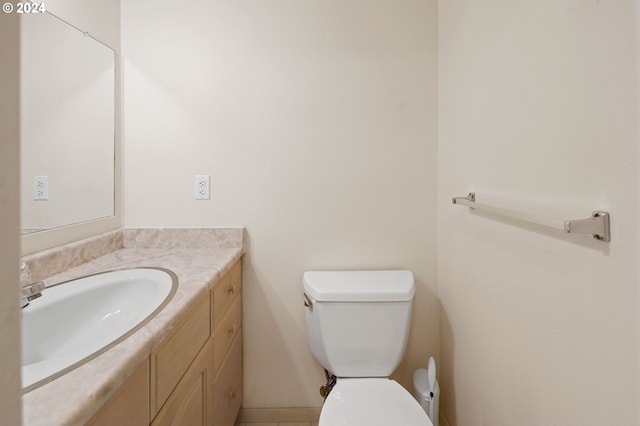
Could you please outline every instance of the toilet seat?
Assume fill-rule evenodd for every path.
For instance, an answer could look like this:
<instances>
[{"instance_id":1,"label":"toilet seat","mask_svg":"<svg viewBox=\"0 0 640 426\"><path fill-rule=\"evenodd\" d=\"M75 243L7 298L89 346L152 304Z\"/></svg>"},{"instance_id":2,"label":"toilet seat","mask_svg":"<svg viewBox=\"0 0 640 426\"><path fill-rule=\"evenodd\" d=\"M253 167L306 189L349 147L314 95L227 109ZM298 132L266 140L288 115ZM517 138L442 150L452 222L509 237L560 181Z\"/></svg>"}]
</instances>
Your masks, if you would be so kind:
<instances>
[{"instance_id":1,"label":"toilet seat","mask_svg":"<svg viewBox=\"0 0 640 426\"><path fill-rule=\"evenodd\" d=\"M327 398L322 409L319 421L319 426L387 426L392 425L415 426L434 426L417 401L400 384L387 378L340 378Z\"/></svg>"}]
</instances>

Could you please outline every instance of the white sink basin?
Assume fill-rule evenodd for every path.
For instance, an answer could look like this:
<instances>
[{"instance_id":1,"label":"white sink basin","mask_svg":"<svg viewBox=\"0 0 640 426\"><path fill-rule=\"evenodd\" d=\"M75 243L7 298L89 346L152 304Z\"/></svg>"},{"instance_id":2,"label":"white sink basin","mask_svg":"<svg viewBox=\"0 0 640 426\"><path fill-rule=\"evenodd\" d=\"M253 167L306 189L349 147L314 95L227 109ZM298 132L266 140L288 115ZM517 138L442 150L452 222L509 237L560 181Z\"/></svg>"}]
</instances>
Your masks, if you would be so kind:
<instances>
[{"instance_id":1,"label":"white sink basin","mask_svg":"<svg viewBox=\"0 0 640 426\"><path fill-rule=\"evenodd\" d=\"M27 392L83 364L126 338L147 322L169 302L177 287L177 278L173 272L159 268L137 268L112 271L88 276L45 288L41 297L30 302L28 306L22 309L22 382L23 392Z\"/></svg>"}]
</instances>

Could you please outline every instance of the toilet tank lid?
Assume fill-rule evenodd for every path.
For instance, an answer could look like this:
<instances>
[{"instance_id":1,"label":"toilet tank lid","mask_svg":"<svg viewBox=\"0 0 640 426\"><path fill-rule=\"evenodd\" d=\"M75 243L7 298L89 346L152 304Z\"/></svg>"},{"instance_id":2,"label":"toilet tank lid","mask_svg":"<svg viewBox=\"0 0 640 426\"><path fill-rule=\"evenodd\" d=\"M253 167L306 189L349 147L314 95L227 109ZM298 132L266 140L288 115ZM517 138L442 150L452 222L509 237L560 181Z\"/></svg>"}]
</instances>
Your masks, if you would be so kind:
<instances>
[{"instance_id":1,"label":"toilet tank lid","mask_svg":"<svg viewBox=\"0 0 640 426\"><path fill-rule=\"evenodd\" d=\"M413 272L406 270L375 270L373 271L308 271L304 273L303 280L304 291L309 296L318 301L347 302L367 302L378 301L382 302L393 301L411 301L415 291Z\"/></svg>"}]
</instances>

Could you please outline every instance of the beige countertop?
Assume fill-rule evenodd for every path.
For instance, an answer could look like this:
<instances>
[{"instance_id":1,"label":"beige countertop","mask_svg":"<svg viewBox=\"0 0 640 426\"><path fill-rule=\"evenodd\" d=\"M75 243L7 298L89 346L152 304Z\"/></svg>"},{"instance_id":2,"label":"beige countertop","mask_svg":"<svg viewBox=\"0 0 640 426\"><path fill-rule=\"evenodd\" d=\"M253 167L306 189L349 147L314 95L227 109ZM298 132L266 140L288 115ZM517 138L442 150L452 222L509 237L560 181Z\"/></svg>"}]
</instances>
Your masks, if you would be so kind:
<instances>
[{"instance_id":1,"label":"beige countertop","mask_svg":"<svg viewBox=\"0 0 640 426\"><path fill-rule=\"evenodd\" d=\"M164 309L131 336L91 361L48 383L23 395L23 424L27 426L36 425L82 425L96 412L144 360L197 305L197 301L202 300L219 280L242 255L242 228L224 228L225 235L221 242L217 231L210 235L212 229L196 230L128 230L110 232L106 250L88 250L77 245L65 254L52 250L25 259L31 266L54 260L64 266L52 267L48 262L45 271L66 270L50 276L41 272L32 279L45 279L46 284L50 285L101 271L145 266L168 268L176 274L179 282L177 292ZM201 242L193 238L194 233L202 237L202 231L206 234ZM176 238L176 231L186 238ZM228 238L228 229L234 238ZM113 243L112 236L120 240ZM152 234L153 238L141 238ZM79 258L82 263L75 266Z\"/></svg>"}]
</instances>

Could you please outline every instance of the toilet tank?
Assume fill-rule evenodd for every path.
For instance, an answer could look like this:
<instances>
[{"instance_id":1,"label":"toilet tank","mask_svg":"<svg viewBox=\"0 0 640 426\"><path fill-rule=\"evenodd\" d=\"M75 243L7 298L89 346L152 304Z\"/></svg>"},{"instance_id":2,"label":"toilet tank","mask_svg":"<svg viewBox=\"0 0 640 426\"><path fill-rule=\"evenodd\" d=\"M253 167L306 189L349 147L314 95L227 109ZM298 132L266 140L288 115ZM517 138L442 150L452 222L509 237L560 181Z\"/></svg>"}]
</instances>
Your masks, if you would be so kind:
<instances>
[{"instance_id":1,"label":"toilet tank","mask_svg":"<svg viewBox=\"0 0 640 426\"><path fill-rule=\"evenodd\" d=\"M387 270L383 271L306 271L303 280L305 303L305 317L308 345L316 360L327 370L339 377L388 377L403 358L409 333L412 302L415 290L413 274L407 270Z\"/></svg>"}]
</instances>

